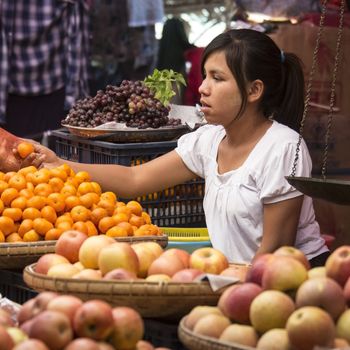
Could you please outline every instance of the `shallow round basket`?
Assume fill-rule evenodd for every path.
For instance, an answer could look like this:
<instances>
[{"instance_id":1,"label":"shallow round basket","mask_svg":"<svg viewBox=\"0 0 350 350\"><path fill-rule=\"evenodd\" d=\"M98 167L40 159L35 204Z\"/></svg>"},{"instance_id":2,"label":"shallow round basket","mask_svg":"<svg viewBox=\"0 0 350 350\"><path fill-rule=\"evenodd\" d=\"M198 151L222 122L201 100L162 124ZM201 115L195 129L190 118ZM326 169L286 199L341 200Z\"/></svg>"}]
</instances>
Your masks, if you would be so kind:
<instances>
[{"instance_id":1,"label":"shallow round basket","mask_svg":"<svg viewBox=\"0 0 350 350\"><path fill-rule=\"evenodd\" d=\"M0 243L0 269L22 269L26 266L35 262L43 255L47 253L54 253L56 241L37 241L39 242L4 243ZM155 236L119 237L114 239L119 242L126 242L132 244L147 241L154 241L164 248L168 245L168 238L165 234L161 236Z\"/></svg>"},{"instance_id":2,"label":"shallow round basket","mask_svg":"<svg viewBox=\"0 0 350 350\"><path fill-rule=\"evenodd\" d=\"M192 310L192 308L198 305L216 305L223 289L213 292L208 282L194 282L188 283L166 282L152 282L143 280L129 281L97 280L58 278L54 278L41 274L35 272L35 264L27 266L24 270L23 277L26 284L31 288L37 291L54 291L59 293L75 295L83 300L98 299L104 300L113 306L127 306L132 307L138 311L143 317L157 319L178 320Z\"/></svg>"},{"instance_id":3,"label":"shallow round basket","mask_svg":"<svg viewBox=\"0 0 350 350\"><path fill-rule=\"evenodd\" d=\"M178 328L178 337L182 344L189 350L254 350L256 349L251 347L240 345L242 344L237 344L220 341L216 339L209 337L196 334L192 332L192 331L185 327L186 316L181 319Z\"/></svg>"}]
</instances>

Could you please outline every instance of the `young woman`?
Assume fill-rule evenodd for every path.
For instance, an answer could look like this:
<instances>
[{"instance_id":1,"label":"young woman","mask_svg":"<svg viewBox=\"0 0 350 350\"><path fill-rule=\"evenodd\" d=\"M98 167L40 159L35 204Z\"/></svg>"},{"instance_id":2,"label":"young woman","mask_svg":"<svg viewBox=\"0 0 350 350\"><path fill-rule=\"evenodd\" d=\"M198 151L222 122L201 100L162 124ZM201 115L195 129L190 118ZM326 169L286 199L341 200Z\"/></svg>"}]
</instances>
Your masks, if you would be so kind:
<instances>
[{"instance_id":1,"label":"young woman","mask_svg":"<svg viewBox=\"0 0 350 350\"><path fill-rule=\"evenodd\" d=\"M316 222L311 198L305 197L288 183L284 177L291 174L299 136L293 129L298 129L304 106L304 82L301 64L295 54L282 52L267 35L251 30L229 30L219 35L204 50L202 61L203 81L199 89L202 109L208 124L193 132L180 137L176 150L140 166L126 167L115 165L105 165L68 163L75 170L85 170L106 189L115 191L118 196L131 197L160 190L189 180L196 176L204 178L206 182L204 204L207 225L213 246L222 251L232 262L251 262L256 256L273 251L283 245L294 245L305 253L313 266L323 264L329 253ZM306 145L302 140L300 147L296 176L310 176L311 161ZM57 159L50 166L56 166L65 161Z\"/></svg>"}]
</instances>

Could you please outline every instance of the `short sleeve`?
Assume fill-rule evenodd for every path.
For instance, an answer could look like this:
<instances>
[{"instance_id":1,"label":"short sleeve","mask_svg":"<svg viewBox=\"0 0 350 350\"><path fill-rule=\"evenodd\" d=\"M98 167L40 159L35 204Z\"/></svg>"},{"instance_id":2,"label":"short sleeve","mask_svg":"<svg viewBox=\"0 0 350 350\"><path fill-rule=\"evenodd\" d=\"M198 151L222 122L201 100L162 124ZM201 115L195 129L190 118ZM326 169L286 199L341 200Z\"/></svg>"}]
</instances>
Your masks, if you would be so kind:
<instances>
[{"instance_id":1,"label":"short sleeve","mask_svg":"<svg viewBox=\"0 0 350 350\"><path fill-rule=\"evenodd\" d=\"M273 203L302 195L302 193L296 190L293 186L289 184L285 177L291 175L294 162L296 155L296 143L287 143L279 148L276 154L267 161L262 173L257 176L257 181L260 192L260 199L265 203ZM300 147L298 160L296 168L295 176L302 177L308 177L311 175L312 165L311 159L305 142L302 140Z\"/></svg>"}]
</instances>

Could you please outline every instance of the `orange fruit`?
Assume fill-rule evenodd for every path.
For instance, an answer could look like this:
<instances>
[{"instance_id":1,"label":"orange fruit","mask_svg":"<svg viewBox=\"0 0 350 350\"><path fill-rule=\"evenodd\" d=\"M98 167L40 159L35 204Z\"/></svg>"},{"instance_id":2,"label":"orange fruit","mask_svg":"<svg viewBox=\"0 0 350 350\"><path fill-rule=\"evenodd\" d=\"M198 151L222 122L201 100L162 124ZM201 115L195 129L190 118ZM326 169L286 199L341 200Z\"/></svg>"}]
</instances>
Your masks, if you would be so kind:
<instances>
[{"instance_id":1,"label":"orange fruit","mask_svg":"<svg viewBox=\"0 0 350 350\"><path fill-rule=\"evenodd\" d=\"M73 177L68 177L66 181L65 180L65 184L74 186L75 189L77 189L79 185L78 180Z\"/></svg>"},{"instance_id":2,"label":"orange fruit","mask_svg":"<svg viewBox=\"0 0 350 350\"><path fill-rule=\"evenodd\" d=\"M27 183L28 182L30 182L36 185L40 183L48 183L48 182L50 178L50 173L48 169L43 168L33 173L28 173L26 176Z\"/></svg>"},{"instance_id":3,"label":"orange fruit","mask_svg":"<svg viewBox=\"0 0 350 350\"><path fill-rule=\"evenodd\" d=\"M47 198L47 205L48 205L54 208L57 213L58 213L62 212L65 208L65 197L63 194L59 193L51 193Z\"/></svg>"},{"instance_id":4,"label":"orange fruit","mask_svg":"<svg viewBox=\"0 0 350 350\"><path fill-rule=\"evenodd\" d=\"M4 178L3 180L7 182L9 181L11 177L17 174L16 172L12 171L10 172L5 173Z\"/></svg>"},{"instance_id":5,"label":"orange fruit","mask_svg":"<svg viewBox=\"0 0 350 350\"><path fill-rule=\"evenodd\" d=\"M5 206L10 206L11 202L20 195L17 189L13 188L10 187L10 188L5 189L2 193L0 197L3 202Z\"/></svg>"},{"instance_id":6,"label":"orange fruit","mask_svg":"<svg viewBox=\"0 0 350 350\"><path fill-rule=\"evenodd\" d=\"M18 231L19 235L23 238L23 236L26 232L30 231L33 227L33 220L29 219L24 219L20 224Z\"/></svg>"},{"instance_id":7,"label":"orange fruit","mask_svg":"<svg viewBox=\"0 0 350 350\"><path fill-rule=\"evenodd\" d=\"M91 184L93 188L93 192L99 195L101 195L102 190L100 185L97 182L93 181L92 180Z\"/></svg>"},{"instance_id":8,"label":"orange fruit","mask_svg":"<svg viewBox=\"0 0 350 350\"><path fill-rule=\"evenodd\" d=\"M50 177L53 178L58 178L64 182L67 180L68 176L67 172L63 169L58 167L56 168L54 168L50 169Z\"/></svg>"},{"instance_id":9,"label":"orange fruit","mask_svg":"<svg viewBox=\"0 0 350 350\"><path fill-rule=\"evenodd\" d=\"M134 236L155 236L158 234L158 230L156 226L151 224L145 224L141 226L136 230L134 232Z\"/></svg>"},{"instance_id":10,"label":"orange fruit","mask_svg":"<svg viewBox=\"0 0 350 350\"><path fill-rule=\"evenodd\" d=\"M64 215L62 215L58 217L57 218L55 222L55 226L56 228L58 224L62 222L67 222L71 225L73 225L73 220L70 216Z\"/></svg>"},{"instance_id":11,"label":"orange fruit","mask_svg":"<svg viewBox=\"0 0 350 350\"><path fill-rule=\"evenodd\" d=\"M18 208L5 208L2 213L3 216L9 217L15 221L19 221L22 217L22 210Z\"/></svg>"},{"instance_id":12,"label":"orange fruit","mask_svg":"<svg viewBox=\"0 0 350 350\"><path fill-rule=\"evenodd\" d=\"M30 154L34 152L34 148L33 144L30 143L25 141L21 141L17 146L17 148L18 154L19 154L21 158L25 158Z\"/></svg>"},{"instance_id":13,"label":"orange fruit","mask_svg":"<svg viewBox=\"0 0 350 350\"><path fill-rule=\"evenodd\" d=\"M22 242L23 240L18 233L12 232L14 233L12 233L7 236L6 237L6 242L11 243Z\"/></svg>"},{"instance_id":14,"label":"orange fruit","mask_svg":"<svg viewBox=\"0 0 350 350\"><path fill-rule=\"evenodd\" d=\"M48 206L44 206L41 210L41 217L47 220L53 224L56 222L57 218L57 214L55 210L52 206L46 205Z\"/></svg>"},{"instance_id":15,"label":"orange fruit","mask_svg":"<svg viewBox=\"0 0 350 350\"><path fill-rule=\"evenodd\" d=\"M116 225L122 222L128 222L129 220L129 218L127 214L123 213L118 213L120 214L113 215L112 217L115 223L115 225Z\"/></svg>"},{"instance_id":16,"label":"orange fruit","mask_svg":"<svg viewBox=\"0 0 350 350\"><path fill-rule=\"evenodd\" d=\"M16 198L11 202L11 208L18 208L22 210L24 210L27 206L27 200L24 196L20 196Z\"/></svg>"},{"instance_id":17,"label":"orange fruit","mask_svg":"<svg viewBox=\"0 0 350 350\"><path fill-rule=\"evenodd\" d=\"M125 221L128 221L131 216L132 213L130 208L126 207L126 205L122 206L117 206L114 211L114 214L124 214L129 218Z\"/></svg>"},{"instance_id":18,"label":"orange fruit","mask_svg":"<svg viewBox=\"0 0 350 350\"><path fill-rule=\"evenodd\" d=\"M27 184L26 188L30 191L34 193L34 191L35 185L31 182L27 182Z\"/></svg>"},{"instance_id":19,"label":"orange fruit","mask_svg":"<svg viewBox=\"0 0 350 350\"><path fill-rule=\"evenodd\" d=\"M47 220L43 218L37 218L33 220L33 228L36 232L42 236L45 236L46 232L53 228L54 228L53 224Z\"/></svg>"},{"instance_id":20,"label":"orange fruit","mask_svg":"<svg viewBox=\"0 0 350 350\"><path fill-rule=\"evenodd\" d=\"M70 212L72 218L74 222L81 221L85 222L86 221L90 219L90 210L85 207L81 205L76 205L78 206L73 207Z\"/></svg>"},{"instance_id":21,"label":"orange fruit","mask_svg":"<svg viewBox=\"0 0 350 350\"><path fill-rule=\"evenodd\" d=\"M5 207L3 202L0 198L0 216L3 211Z\"/></svg>"},{"instance_id":22,"label":"orange fruit","mask_svg":"<svg viewBox=\"0 0 350 350\"><path fill-rule=\"evenodd\" d=\"M85 223L85 224L87 228L87 232L88 236L91 236L98 235L98 231L95 225L92 221L88 220Z\"/></svg>"},{"instance_id":23,"label":"orange fruit","mask_svg":"<svg viewBox=\"0 0 350 350\"><path fill-rule=\"evenodd\" d=\"M91 215L90 217L92 222L97 226L98 226L99 221L103 218L107 216L108 216L107 210L103 208L97 207L91 211Z\"/></svg>"},{"instance_id":24,"label":"orange fruit","mask_svg":"<svg viewBox=\"0 0 350 350\"><path fill-rule=\"evenodd\" d=\"M115 193L110 191L105 191L107 192L103 192L100 196L101 200L106 200L112 202L114 205L117 201L117 197Z\"/></svg>"},{"instance_id":25,"label":"orange fruit","mask_svg":"<svg viewBox=\"0 0 350 350\"><path fill-rule=\"evenodd\" d=\"M9 188L9 186L8 182L4 181L5 180L0 180L0 195L5 189Z\"/></svg>"},{"instance_id":26,"label":"orange fruit","mask_svg":"<svg viewBox=\"0 0 350 350\"><path fill-rule=\"evenodd\" d=\"M59 223L55 223L55 228L60 229L64 232L64 231L71 230L72 228L73 223L72 225L68 220L64 221L60 221Z\"/></svg>"},{"instance_id":27,"label":"orange fruit","mask_svg":"<svg viewBox=\"0 0 350 350\"><path fill-rule=\"evenodd\" d=\"M52 190L52 192L60 192L64 185L64 181L61 178L57 177L52 177L49 181L48 183L50 186Z\"/></svg>"},{"instance_id":28,"label":"orange fruit","mask_svg":"<svg viewBox=\"0 0 350 350\"><path fill-rule=\"evenodd\" d=\"M127 233L128 236L132 236L134 231L133 232L133 228L131 224L127 222L121 222L115 226L121 227L125 229L126 229Z\"/></svg>"},{"instance_id":29,"label":"orange fruit","mask_svg":"<svg viewBox=\"0 0 350 350\"><path fill-rule=\"evenodd\" d=\"M41 238L39 234L33 229L31 229L23 235L23 241L28 242L35 242L40 240Z\"/></svg>"},{"instance_id":30,"label":"orange fruit","mask_svg":"<svg viewBox=\"0 0 350 350\"><path fill-rule=\"evenodd\" d=\"M91 182L83 182L78 185L77 191L79 195L83 195L87 193L94 192L93 190L93 186L92 186Z\"/></svg>"},{"instance_id":31,"label":"orange fruit","mask_svg":"<svg viewBox=\"0 0 350 350\"><path fill-rule=\"evenodd\" d=\"M97 206L102 208L106 209L109 216L113 215L115 207L115 205L112 201L104 199L101 199L97 204Z\"/></svg>"},{"instance_id":32,"label":"orange fruit","mask_svg":"<svg viewBox=\"0 0 350 350\"><path fill-rule=\"evenodd\" d=\"M44 239L47 240L56 240L60 237L63 232L63 230L57 228L53 228L46 232Z\"/></svg>"},{"instance_id":33,"label":"orange fruit","mask_svg":"<svg viewBox=\"0 0 350 350\"><path fill-rule=\"evenodd\" d=\"M26 184L27 182L24 176L20 174L17 173L10 178L8 182L9 186L18 190L19 191L25 188L26 188Z\"/></svg>"},{"instance_id":34,"label":"orange fruit","mask_svg":"<svg viewBox=\"0 0 350 350\"><path fill-rule=\"evenodd\" d=\"M85 222L81 221L76 221L78 222L74 222L73 226L72 224L72 229L75 230L85 233L87 236L88 234L88 228Z\"/></svg>"},{"instance_id":35,"label":"orange fruit","mask_svg":"<svg viewBox=\"0 0 350 350\"><path fill-rule=\"evenodd\" d=\"M129 222L131 225L139 227L145 224L145 223L144 219L140 216L134 215L132 215L129 220Z\"/></svg>"},{"instance_id":36,"label":"orange fruit","mask_svg":"<svg viewBox=\"0 0 350 350\"><path fill-rule=\"evenodd\" d=\"M5 241L5 237L4 233L0 231L0 243L6 242Z\"/></svg>"},{"instance_id":37,"label":"orange fruit","mask_svg":"<svg viewBox=\"0 0 350 350\"><path fill-rule=\"evenodd\" d=\"M80 196L79 198L82 205L88 208L91 208L93 204L97 204L99 201L99 196L97 193L91 192Z\"/></svg>"},{"instance_id":38,"label":"orange fruit","mask_svg":"<svg viewBox=\"0 0 350 350\"><path fill-rule=\"evenodd\" d=\"M4 216L0 216L0 231L4 233L5 237L6 236L14 232L15 228L14 220L12 218Z\"/></svg>"},{"instance_id":39,"label":"orange fruit","mask_svg":"<svg viewBox=\"0 0 350 350\"><path fill-rule=\"evenodd\" d=\"M80 205L81 205L81 203L80 198L75 195L71 195L65 198L65 210L69 211L70 210L74 207Z\"/></svg>"},{"instance_id":40,"label":"orange fruit","mask_svg":"<svg viewBox=\"0 0 350 350\"><path fill-rule=\"evenodd\" d=\"M51 187L48 183L41 183L37 185L36 185L34 189L34 194L37 195L41 196L46 197L52 193L53 193L53 191Z\"/></svg>"},{"instance_id":41,"label":"orange fruit","mask_svg":"<svg viewBox=\"0 0 350 350\"><path fill-rule=\"evenodd\" d=\"M145 212L142 212L142 215L141 215L144 220L146 224L151 224L151 218L149 214Z\"/></svg>"},{"instance_id":42,"label":"orange fruit","mask_svg":"<svg viewBox=\"0 0 350 350\"><path fill-rule=\"evenodd\" d=\"M71 172L72 169L71 168L68 164L65 163L57 167L57 169L62 170L64 170L66 172L67 176L69 176Z\"/></svg>"},{"instance_id":43,"label":"orange fruit","mask_svg":"<svg viewBox=\"0 0 350 350\"><path fill-rule=\"evenodd\" d=\"M116 206L117 208L126 206L126 203L121 201L117 201Z\"/></svg>"},{"instance_id":44,"label":"orange fruit","mask_svg":"<svg viewBox=\"0 0 350 350\"><path fill-rule=\"evenodd\" d=\"M33 220L41 217L41 213L39 209L31 207L27 207L29 208L24 209L22 215L22 219L29 219Z\"/></svg>"},{"instance_id":45,"label":"orange fruit","mask_svg":"<svg viewBox=\"0 0 350 350\"><path fill-rule=\"evenodd\" d=\"M26 177L27 174L29 173L33 173L37 171L38 169L34 166L26 166L28 167L21 168L17 173L22 175Z\"/></svg>"},{"instance_id":46,"label":"orange fruit","mask_svg":"<svg viewBox=\"0 0 350 350\"><path fill-rule=\"evenodd\" d=\"M78 182L80 184L84 182L88 182L92 180L91 179L90 174L86 171L79 171L75 174L74 178L75 176L75 178Z\"/></svg>"},{"instance_id":47,"label":"orange fruit","mask_svg":"<svg viewBox=\"0 0 350 350\"><path fill-rule=\"evenodd\" d=\"M35 208L39 210L41 210L47 203L46 198L43 196L38 195L34 195L33 197L27 199L27 207L30 208Z\"/></svg>"},{"instance_id":48,"label":"orange fruit","mask_svg":"<svg viewBox=\"0 0 350 350\"><path fill-rule=\"evenodd\" d=\"M33 197L31 196L35 196L34 195L33 191L30 190L26 188L26 189L21 190L19 191L19 195L26 198L27 199Z\"/></svg>"},{"instance_id":49,"label":"orange fruit","mask_svg":"<svg viewBox=\"0 0 350 350\"><path fill-rule=\"evenodd\" d=\"M115 223L113 218L109 216L107 216L103 218L102 217L98 224L98 228L100 232L105 233L112 227L115 226Z\"/></svg>"},{"instance_id":50,"label":"orange fruit","mask_svg":"<svg viewBox=\"0 0 350 350\"><path fill-rule=\"evenodd\" d=\"M1 171L0 172L0 180L3 180L5 175L5 173Z\"/></svg>"},{"instance_id":51,"label":"orange fruit","mask_svg":"<svg viewBox=\"0 0 350 350\"><path fill-rule=\"evenodd\" d=\"M70 196L71 195L76 195L77 191L76 187L71 184L69 184L65 183L65 184L61 190L60 193L64 195L66 197Z\"/></svg>"},{"instance_id":52,"label":"orange fruit","mask_svg":"<svg viewBox=\"0 0 350 350\"><path fill-rule=\"evenodd\" d=\"M126 205L131 211L133 215L134 214L140 216L141 216L143 209L140 203L132 200L133 201L129 201Z\"/></svg>"},{"instance_id":53,"label":"orange fruit","mask_svg":"<svg viewBox=\"0 0 350 350\"><path fill-rule=\"evenodd\" d=\"M110 237L124 237L128 236L128 233L126 229L122 227L118 226L114 226L107 230L106 235Z\"/></svg>"}]
</instances>

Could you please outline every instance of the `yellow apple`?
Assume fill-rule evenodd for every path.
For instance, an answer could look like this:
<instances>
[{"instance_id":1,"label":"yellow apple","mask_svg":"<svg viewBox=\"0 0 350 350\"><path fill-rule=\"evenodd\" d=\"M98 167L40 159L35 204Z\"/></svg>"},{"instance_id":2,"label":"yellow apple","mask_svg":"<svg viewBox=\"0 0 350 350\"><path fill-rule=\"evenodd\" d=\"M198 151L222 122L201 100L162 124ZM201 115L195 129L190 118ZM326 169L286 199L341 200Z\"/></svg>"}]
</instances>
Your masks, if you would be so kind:
<instances>
[{"instance_id":1,"label":"yellow apple","mask_svg":"<svg viewBox=\"0 0 350 350\"><path fill-rule=\"evenodd\" d=\"M196 250L192 252L190 259L190 268L198 269L204 272L204 273L219 274L224 270L229 267L228 259L226 257L222 252L214 248L210 247L203 247Z\"/></svg>"}]
</instances>

